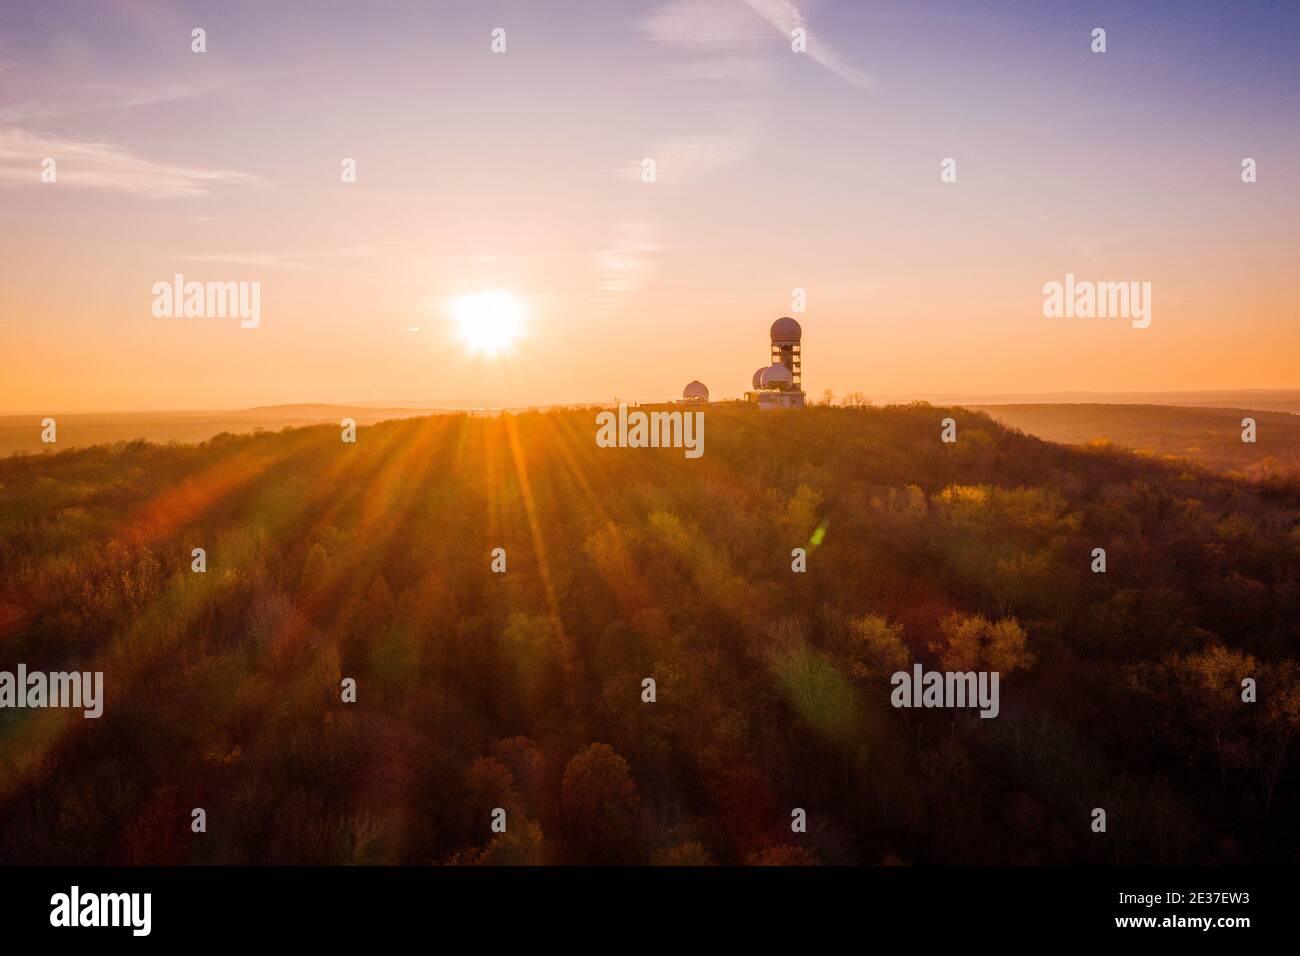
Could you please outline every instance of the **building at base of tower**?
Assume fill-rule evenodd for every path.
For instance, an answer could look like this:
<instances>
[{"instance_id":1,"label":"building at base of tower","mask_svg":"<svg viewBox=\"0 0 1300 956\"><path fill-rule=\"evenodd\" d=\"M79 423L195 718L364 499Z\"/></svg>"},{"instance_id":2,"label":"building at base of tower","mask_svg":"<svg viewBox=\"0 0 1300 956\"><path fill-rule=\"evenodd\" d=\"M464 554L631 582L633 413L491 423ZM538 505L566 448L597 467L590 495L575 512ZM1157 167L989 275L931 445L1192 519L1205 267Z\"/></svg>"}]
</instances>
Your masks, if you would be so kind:
<instances>
[{"instance_id":1,"label":"building at base of tower","mask_svg":"<svg viewBox=\"0 0 1300 956\"><path fill-rule=\"evenodd\" d=\"M761 409L804 407L806 397L801 385L801 326L791 317L782 317L772 324L770 332L771 346L771 364L757 370L752 377L753 391L746 392L746 401L754 403Z\"/></svg>"}]
</instances>

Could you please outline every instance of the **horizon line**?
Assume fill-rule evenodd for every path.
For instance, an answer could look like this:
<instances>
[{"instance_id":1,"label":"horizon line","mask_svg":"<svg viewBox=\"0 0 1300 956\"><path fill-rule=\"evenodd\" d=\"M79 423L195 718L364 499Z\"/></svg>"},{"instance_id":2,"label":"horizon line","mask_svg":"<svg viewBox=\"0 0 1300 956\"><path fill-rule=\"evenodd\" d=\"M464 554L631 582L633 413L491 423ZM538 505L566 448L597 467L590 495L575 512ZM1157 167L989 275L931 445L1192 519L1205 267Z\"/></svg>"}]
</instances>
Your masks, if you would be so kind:
<instances>
[{"instance_id":1,"label":"horizon line","mask_svg":"<svg viewBox=\"0 0 1300 956\"><path fill-rule=\"evenodd\" d=\"M223 415L306 407L351 408L403 411L490 411L495 412L601 406L623 402L631 404L658 404L678 400L672 397L647 399L628 396L603 399L512 405L502 405L461 400L402 399L351 401L299 401L231 407L150 407L99 409L73 409L0 411L0 418L24 417L30 415L110 415L189 414ZM1057 391L1018 392L988 391L868 393L856 388L833 396L838 399L858 393L871 401L887 401L892 404L920 401L937 401L960 404L1090 404L1086 402L1059 401L1071 397L1146 396L1255 396L1285 393L1289 398L1300 402L1300 386L1288 387L1214 388L1112 390L1069 389ZM736 396L721 396L713 402L743 401L743 393ZM1129 401L1102 404L1136 404Z\"/></svg>"}]
</instances>

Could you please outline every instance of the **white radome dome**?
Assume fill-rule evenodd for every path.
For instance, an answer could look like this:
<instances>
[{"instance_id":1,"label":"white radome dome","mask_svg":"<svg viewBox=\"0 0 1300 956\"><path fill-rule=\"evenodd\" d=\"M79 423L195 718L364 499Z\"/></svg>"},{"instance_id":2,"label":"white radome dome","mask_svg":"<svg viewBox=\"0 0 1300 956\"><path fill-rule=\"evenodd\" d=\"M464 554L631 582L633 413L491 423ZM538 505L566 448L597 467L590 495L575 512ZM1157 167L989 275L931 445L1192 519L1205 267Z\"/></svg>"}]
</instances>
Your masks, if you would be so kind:
<instances>
[{"instance_id":1,"label":"white radome dome","mask_svg":"<svg viewBox=\"0 0 1300 956\"><path fill-rule=\"evenodd\" d=\"M758 368L753 374L752 379L752 386L754 389L758 389L762 388L762 379L763 375L767 370L767 366Z\"/></svg>"},{"instance_id":2,"label":"white radome dome","mask_svg":"<svg viewBox=\"0 0 1300 956\"><path fill-rule=\"evenodd\" d=\"M792 374L786 366L778 363L763 369L760 377L761 387L770 388L792 383Z\"/></svg>"},{"instance_id":3,"label":"white radome dome","mask_svg":"<svg viewBox=\"0 0 1300 956\"><path fill-rule=\"evenodd\" d=\"M689 383L683 390L683 399L687 401L700 401L707 402L709 399L709 392L706 386L701 382L696 380Z\"/></svg>"}]
</instances>

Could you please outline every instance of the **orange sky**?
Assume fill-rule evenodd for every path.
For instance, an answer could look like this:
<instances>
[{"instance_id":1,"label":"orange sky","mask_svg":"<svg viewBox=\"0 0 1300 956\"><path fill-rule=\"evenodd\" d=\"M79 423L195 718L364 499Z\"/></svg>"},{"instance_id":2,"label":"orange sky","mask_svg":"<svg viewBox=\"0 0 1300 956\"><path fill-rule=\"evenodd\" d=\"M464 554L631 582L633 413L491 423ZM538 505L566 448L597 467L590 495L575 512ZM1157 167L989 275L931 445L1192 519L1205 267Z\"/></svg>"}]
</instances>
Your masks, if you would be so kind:
<instances>
[{"instance_id":1,"label":"orange sky","mask_svg":"<svg viewBox=\"0 0 1300 956\"><path fill-rule=\"evenodd\" d=\"M959 393L1300 387L1300 328L1292 279L1297 259L1297 74L1288 57L1295 19L1229 19L1193 3L1179 19L1123 11L962 14L954 4L778 4L762 0L672 0L656 3L454 6L395 5L364 15L348 4L317 4L314 19L237 4L219 15L186 6L27 5L0 13L0 412L226 408L290 402L456 401L498 406L675 397L695 377L718 397L739 396L767 355L766 328L804 287L804 381L809 392ZM1082 279L1152 283L1153 323L1042 317L1042 286L1069 271ZM261 325L241 330L237 319L154 318L151 287L178 272L193 280L260 282ZM529 311L523 337L497 358L472 357L457 340L445 307L455 296L501 288ZM784 18L793 8L812 37L808 53L791 52ZM1108 24L1111 48L1092 55L1087 37L1097 15ZM208 29L208 53L190 52L190 27ZM1239 181L1243 156L1258 159L1259 182ZM957 158L958 182L940 183L940 161ZM342 158L357 158L358 182L340 182ZM658 182L639 181L642 158L656 158ZM507 52L491 53L489 32L507 29ZM57 159L57 182L40 182L41 160Z\"/></svg>"}]
</instances>

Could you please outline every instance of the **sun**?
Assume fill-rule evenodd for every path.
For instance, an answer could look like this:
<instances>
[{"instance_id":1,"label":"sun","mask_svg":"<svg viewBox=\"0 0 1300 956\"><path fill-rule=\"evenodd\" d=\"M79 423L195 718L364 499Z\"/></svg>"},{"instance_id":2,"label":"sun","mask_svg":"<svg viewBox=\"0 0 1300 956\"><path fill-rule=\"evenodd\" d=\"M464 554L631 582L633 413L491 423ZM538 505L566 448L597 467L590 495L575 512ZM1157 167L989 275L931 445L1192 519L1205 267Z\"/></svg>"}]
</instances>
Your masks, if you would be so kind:
<instances>
[{"instance_id":1,"label":"sun","mask_svg":"<svg viewBox=\"0 0 1300 956\"><path fill-rule=\"evenodd\" d=\"M495 291L462 295L452 301L450 312L459 338L470 352L492 357L508 349L522 333L527 311L521 299L507 292Z\"/></svg>"}]
</instances>

